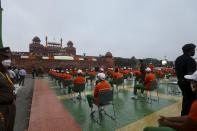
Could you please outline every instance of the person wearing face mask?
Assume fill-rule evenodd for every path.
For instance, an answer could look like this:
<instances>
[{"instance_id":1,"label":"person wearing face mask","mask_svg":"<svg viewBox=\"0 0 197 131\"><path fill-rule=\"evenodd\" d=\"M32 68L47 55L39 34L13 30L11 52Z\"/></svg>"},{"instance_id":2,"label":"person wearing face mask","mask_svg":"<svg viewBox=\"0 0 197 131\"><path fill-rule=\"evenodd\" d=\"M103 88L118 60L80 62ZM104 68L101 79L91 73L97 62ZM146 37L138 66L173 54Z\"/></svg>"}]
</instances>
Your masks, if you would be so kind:
<instances>
[{"instance_id":1,"label":"person wearing face mask","mask_svg":"<svg viewBox=\"0 0 197 131\"><path fill-rule=\"evenodd\" d=\"M0 109L1 119L0 124L4 126L4 130L7 131L13 131L15 116L16 110L15 101L15 97L13 93L14 88L13 83L9 76L7 68L10 64L11 63L10 59L11 55L11 52L9 47L5 47L7 48L0 48Z\"/></svg>"},{"instance_id":2,"label":"person wearing face mask","mask_svg":"<svg viewBox=\"0 0 197 131\"><path fill-rule=\"evenodd\" d=\"M189 44L187 44L182 47L183 53L184 54L180 56L176 59L175 64L175 68L177 76L178 81L178 85L182 92L183 97L182 106L181 116L188 115L189 112L191 107L192 102L195 100L195 93L193 93L191 89L190 82L189 82L183 77L186 75L192 74L197 69L196 66L197 66L195 61L192 57L195 55L195 51L196 45L195 45L191 43Z\"/></svg>"},{"instance_id":3,"label":"person wearing face mask","mask_svg":"<svg viewBox=\"0 0 197 131\"><path fill-rule=\"evenodd\" d=\"M16 81L16 75L11 66L10 66L6 69L8 69L8 72L11 79L14 84Z\"/></svg>"},{"instance_id":4,"label":"person wearing face mask","mask_svg":"<svg viewBox=\"0 0 197 131\"><path fill-rule=\"evenodd\" d=\"M160 126L161 127L148 127L143 130L146 131L197 131L197 97L196 98L193 102L190 110L188 114L189 115L186 115L178 117L170 117L160 116L160 119L159 117L158 122ZM197 96L197 72L196 70L192 75L185 75L184 78L190 83L192 92Z\"/></svg>"}]
</instances>

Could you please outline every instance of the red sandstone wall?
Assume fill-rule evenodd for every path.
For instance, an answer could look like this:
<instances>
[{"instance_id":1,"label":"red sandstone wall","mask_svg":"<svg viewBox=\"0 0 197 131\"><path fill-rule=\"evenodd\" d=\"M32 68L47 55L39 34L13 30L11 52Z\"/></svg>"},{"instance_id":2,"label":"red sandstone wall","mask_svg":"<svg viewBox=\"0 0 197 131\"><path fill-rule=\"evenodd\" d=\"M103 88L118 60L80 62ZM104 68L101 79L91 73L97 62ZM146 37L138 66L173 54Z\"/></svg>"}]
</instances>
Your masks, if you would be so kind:
<instances>
[{"instance_id":1,"label":"red sandstone wall","mask_svg":"<svg viewBox=\"0 0 197 131\"><path fill-rule=\"evenodd\" d=\"M102 66L107 67L113 67L113 62L112 58L111 60L107 59L105 62L105 59L100 60L96 61L91 61L87 60L81 61L72 61L54 60L47 60L31 58L27 59L22 59L18 57L13 57L12 60L13 66L20 68L22 67L26 69L28 73L31 73L33 67L34 68L41 68L46 72L48 72L50 70L48 69L60 67L67 68L72 67L85 68L98 67Z\"/></svg>"}]
</instances>

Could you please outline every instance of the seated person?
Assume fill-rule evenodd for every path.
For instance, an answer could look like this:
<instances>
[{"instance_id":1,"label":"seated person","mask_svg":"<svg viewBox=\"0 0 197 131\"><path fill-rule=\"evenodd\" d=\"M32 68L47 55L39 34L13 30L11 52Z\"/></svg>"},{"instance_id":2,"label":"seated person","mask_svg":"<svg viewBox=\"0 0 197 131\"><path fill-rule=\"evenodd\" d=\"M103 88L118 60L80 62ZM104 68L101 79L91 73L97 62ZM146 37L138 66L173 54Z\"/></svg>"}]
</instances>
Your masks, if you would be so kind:
<instances>
[{"instance_id":1,"label":"seated person","mask_svg":"<svg viewBox=\"0 0 197 131\"><path fill-rule=\"evenodd\" d=\"M140 83L138 82L143 83L142 80L142 74L140 70L135 70L134 73L135 79L135 83ZM145 75L144 76L145 78ZM143 78L143 80L144 80L144 79Z\"/></svg>"},{"instance_id":2,"label":"seated person","mask_svg":"<svg viewBox=\"0 0 197 131\"><path fill-rule=\"evenodd\" d=\"M113 86L113 84L116 84L116 80L122 78L123 78L123 74L119 72L118 68L116 68L114 73L112 75L112 81L110 81L111 86Z\"/></svg>"},{"instance_id":3,"label":"seated person","mask_svg":"<svg viewBox=\"0 0 197 131\"><path fill-rule=\"evenodd\" d=\"M71 74L74 78L77 77L77 72L78 70L76 68L72 70L71 73Z\"/></svg>"},{"instance_id":4,"label":"seated person","mask_svg":"<svg viewBox=\"0 0 197 131\"><path fill-rule=\"evenodd\" d=\"M146 72L147 72L145 76L145 81L144 82L146 91L147 90L149 90L151 85L151 81L155 81L156 79L156 77L152 72L151 68L146 68Z\"/></svg>"},{"instance_id":5,"label":"seated person","mask_svg":"<svg viewBox=\"0 0 197 131\"><path fill-rule=\"evenodd\" d=\"M96 74L96 73L94 69L91 69L88 73L89 79L91 83L92 85L93 83L94 78L95 80Z\"/></svg>"},{"instance_id":6,"label":"seated person","mask_svg":"<svg viewBox=\"0 0 197 131\"><path fill-rule=\"evenodd\" d=\"M197 98L193 103L191 109L189 113L189 115L182 116L176 117L169 117L161 116L161 117L158 121L161 127L149 127L144 129L144 131L159 130L161 128L167 127L172 129L169 129L169 131L175 131L173 130L182 131L197 131ZM190 80L191 82L192 91L196 93L197 96L197 71L196 71L191 75L185 75L185 79Z\"/></svg>"},{"instance_id":7,"label":"seated person","mask_svg":"<svg viewBox=\"0 0 197 131\"><path fill-rule=\"evenodd\" d=\"M114 79L118 79L123 77L123 76L119 71L117 67L115 70L115 71L112 76Z\"/></svg>"},{"instance_id":8,"label":"seated person","mask_svg":"<svg viewBox=\"0 0 197 131\"><path fill-rule=\"evenodd\" d=\"M125 67L124 68L123 73L124 79L127 79L128 78L130 74L130 70Z\"/></svg>"},{"instance_id":9,"label":"seated person","mask_svg":"<svg viewBox=\"0 0 197 131\"><path fill-rule=\"evenodd\" d=\"M99 99L98 95L99 97L99 92L102 90L110 90L111 86L110 85L105 79L106 77L104 73L100 73L99 72L98 77L100 81L96 86L94 90L94 96L92 95L87 95L87 99L89 106L91 108L91 112L93 108L93 103L98 104L99 103Z\"/></svg>"},{"instance_id":10,"label":"seated person","mask_svg":"<svg viewBox=\"0 0 197 131\"><path fill-rule=\"evenodd\" d=\"M64 87L64 88L72 84L72 75L70 75L68 71L66 71L63 76L64 82L63 81Z\"/></svg>"},{"instance_id":11,"label":"seated person","mask_svg":"<svg viewBox=\"0 0 197 131\"><path fill-rule=\"evenodd\" d=\"M65 75L63 76L64 80L72 80L72 76L70 75L69 71L65 71L67 72L63 74Z\"/></svg>"},{"instance_id":12,"label":"seated person","mask_svg":"<svg viewBox=\"0 0 197 131\"><path fill-rule=\"evenodd\" d=\"M82 70L79 69L77 72L77 76L74 80L74 84L85 84L85 81L86 83L84 76L83 78L83 74Z\"/></svg>"},{"instance_id":13,"label":"seated person","mask_svg":"<svg viewBox=\"0 0 197 131\"><path fill-rule=\"evenodd\" d=\"M74 80L73 82L75 86L75 84L85 84L86 82L84 76L83 78L83 74L82 70L79 69L77 72L77 76ZM70 94L71 90L72 88L73 90L73 87L69 86L68 91Z\"/></svg>"},{"instance_id":14,"label":"seated person","mask_svg":"<svg viewBox=\"0 0 197 131\"><path fill-rule=\"evenodd\" d=\"M95 70L93 69L91 69L89 73L88 71L88 75L91 77L95 78L96 74Z\"/></svg>"},{"instance_id":15,"label":"seated person","mask_svg":"<svg viewBox=\"0 0 197 131\"><path fill-rule=\"evenodd\" d=\"M144 83L140 83L135 85L134 88L134 95L130 98L137 99L137 89L141 89L141 90L142 95L145 89L148 90L150 89L151 80L152 81L156 80L156 78L154 74L152 73L150 68L149 67L145 69L146 73Z\"/></svg>"}]
</instances>

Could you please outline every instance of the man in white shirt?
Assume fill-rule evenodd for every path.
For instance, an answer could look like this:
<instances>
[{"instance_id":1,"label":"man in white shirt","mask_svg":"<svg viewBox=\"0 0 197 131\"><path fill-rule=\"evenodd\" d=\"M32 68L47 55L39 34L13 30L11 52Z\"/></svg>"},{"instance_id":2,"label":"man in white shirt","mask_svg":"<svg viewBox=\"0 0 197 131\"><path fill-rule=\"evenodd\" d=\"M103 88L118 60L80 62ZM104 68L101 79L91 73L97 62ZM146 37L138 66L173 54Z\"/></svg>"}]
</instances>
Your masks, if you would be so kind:
<instances>
[{"instance_id":1,"label":"man in white shirt","mask_svg":"<svg viewBox=\"0 0 197 131\"><path fill-rule=\"evenodd\" d=\"M24 68L23 68L19 70L19 75L20 79L19 82L19 86L22 86L20 85L24 86L24 82L26 74L27 74Z\"/></svg>"},{"instance_id":2,"label":"man in white shirt","mask_svg":"<svg viewBox=\"0 0 197 131\"><path fill-rule=\"evenodd\" d=\"M15 82L16 74L15 73L10 66L9 68L8 66L8 70L9 76L11 79L14 84Z\"/></svg>"}]
</instances>

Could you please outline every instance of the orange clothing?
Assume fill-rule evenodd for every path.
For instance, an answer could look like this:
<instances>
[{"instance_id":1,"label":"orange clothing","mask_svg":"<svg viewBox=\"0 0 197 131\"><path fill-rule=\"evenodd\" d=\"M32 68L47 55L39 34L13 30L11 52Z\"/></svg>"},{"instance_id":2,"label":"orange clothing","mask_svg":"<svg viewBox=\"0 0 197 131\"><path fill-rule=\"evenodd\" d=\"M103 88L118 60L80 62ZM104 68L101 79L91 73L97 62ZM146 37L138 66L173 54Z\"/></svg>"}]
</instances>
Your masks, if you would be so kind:
<instances>
[{"instance_id":1,"label":"orange clothing","mask_svg":"<svg viewBox=\"0 0 197 131\"><path fill-rule=\"evenodd\" d=\"M61 77L61 73L58 72L57 75L57 77L61 78L59 77Z\"/></svg>"},{"instance_id":2,"label":"orange clothing","mask_svg":"<svg viewBox=\"0 0 197 131\"><path fill-rule=\"evenodd\" d=\"M77 76L74 80L74 84L84 84L85 83L85 79L81 76Z\"/></svg>"},{"instance_id":3,"label":"orange clothing","mask_svg":"<svg viewBox=\"0 0 197 131\"><path fill-rule=\"evenodd\" d=\"M140 70L135 70L134 72L135 76L141 76L142 72L141 74Z\"/></svg>"},{"instance_id":4,"label":"orange clothing","mask_svg":"<svg viewBox=\"0 0 197 131\"><path fill-rule=\"evenodd\" d=\"M164 73L162 71L158 71L158 75L160 79L161 78L164 77Z\"/></svg>"},{"instance_id":5,"label":"orange clothing","mask_svg":"<svg viewBox=\"0 0 197 131\"><path fill-rule=\"evenodd\" d=\"M96 104L100 103L99 102L99 97L98 99L99 95L98 97L99 91L104 90L109 90L111 86L110 85L107 81L104 80L100 82L96 85L94 92L94 97L96 101Z\"/></svg>"},{"instance_id":6,"label":"orange clothing","mask_svg":"<svg viewBox=\"0 0 197 131\"><path fill-rule=\"evenodd\" d=\"M123 75L119 72L114 72L113 74L113 78L117 79L123 77Z\"/></svg>"},{"instance_id":7,"label":"orange clothing","mask_svg":"<svg viewBox=\"0 0 197 131\"><path fill-rule=\"evenodd\" d=\"M60 78L64 78L65 73L60 73Z\"/></svg>"},{"instance_id":8,"label":"orange clothing","mask_svg":"<svg viewBox=\"0 0 197 131\"><path fill-rule=\"evenodd\" d=\"M125 75L129 75L130 73L130 71L128 70L124 70L123 73Z\"/></svg>"},{"instance_id":9,"label":"orange clothing","mask_svg":"<svg viewBox=\"0 0 197 131\"><path fill-rule=\"evenodd\" d=\"M73 77L69 74L64 74L64 77L63 75L64 80L71 80L72 78Z\"/></svg>"},{"instance_id":10,"label":"orange clothing","mask_svg":"<svg viewBox=\"0 0 197 131\"><path fill-rule=\"evenodd\" d=\"M191 109L188 116L189 116L189 118L196 122L197 122L197 100L193 102ZM196 128L196 130L197 130L197 129Z\"/></svg>"},{"instance_id":11,"label":"orange clothing","mask_svg":"<svg viewBox=\"0 0 197 131\"><path fill-rule=\"evenodd\" d=\"M96 72L95 71L91 71L87 74L89 74L89 76L96 76Z\"/></svg>"},{"instance_id":12,"label":"orange clothing","mask_svg":"<svg viewBox=\"0 0 197 131\"><path fill-rule=\"evenodd\" d=\"M147 73L145 77L145 87L146 89L150 89L150 87L151 81L156 80L156 76L154 74L150 72L151 73Z\"/></svg>"}]
</instances>

